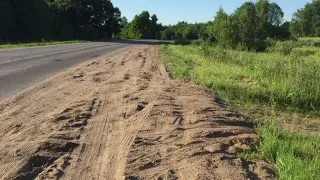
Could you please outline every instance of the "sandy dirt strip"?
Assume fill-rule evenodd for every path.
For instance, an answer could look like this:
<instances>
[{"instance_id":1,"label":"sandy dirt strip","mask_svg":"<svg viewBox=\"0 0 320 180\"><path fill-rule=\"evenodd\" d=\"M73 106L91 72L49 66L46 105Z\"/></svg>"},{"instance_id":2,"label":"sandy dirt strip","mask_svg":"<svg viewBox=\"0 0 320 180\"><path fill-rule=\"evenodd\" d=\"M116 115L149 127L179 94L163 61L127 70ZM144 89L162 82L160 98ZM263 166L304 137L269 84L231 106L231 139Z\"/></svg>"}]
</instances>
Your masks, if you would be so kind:
<instances>
[{"instance_id":1,"label":"sandy dirt strip","mask_svg":"<svg viewBox=\"0 0 320 180\"><path fill-rule=\"evenodd\" d=\"M0 102L0 179L15 179L19 180L40 179L92 179L111 180L126 179L130 180L145 179L169 180L182 179L228 179L232 180L251 179L276 179L272 166L264 162L248 162L236 156L239 152L252 148L252 144L258 141L258 137L255 133L251 123L247 122L241 115L227 110L223 101L201 87L192 83L170 79L165 67L157 57L156 46L136 46L131 49L108 58L103 58L91 61L68 70L54 77L37 87Z\"/></svg>"}]
</instances>

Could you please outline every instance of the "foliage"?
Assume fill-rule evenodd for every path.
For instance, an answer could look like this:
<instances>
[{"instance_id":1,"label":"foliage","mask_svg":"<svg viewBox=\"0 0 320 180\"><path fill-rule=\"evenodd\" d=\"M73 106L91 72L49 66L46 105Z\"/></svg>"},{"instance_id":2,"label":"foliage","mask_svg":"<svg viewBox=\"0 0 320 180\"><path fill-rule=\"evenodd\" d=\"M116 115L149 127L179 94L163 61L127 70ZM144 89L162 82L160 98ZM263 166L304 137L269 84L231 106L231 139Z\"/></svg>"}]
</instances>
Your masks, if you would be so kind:
<instances>
[{"instance_id":1,"label":"foliage","mask_svg":"<svg viewBox=\"0 0 320 180\"><path fill-rule=\"evenodd\" d=\"M73 39L74 36L73 31L71 26L67 25L65 27L61 29L60 36L60 38L58 39L65 40L69 40Z\"/></svg>"},{"instance_id":2,"label":"foliage","mask_svg":"<svg viewBox=\"0 0 320 180\"><path fill-rule=\"evenodd\" d=\"M96 38L97 38L98 34L97 28L96 30L93 26L89 25L83 25L80 30L80 37L81 39L92 40Z\"/></svg>"},{"instance_id":3,"label":"foliage","mask_svg":"<svg viewBox=\"0 0 320 180\"><path fill-rule=\"evenodd\" d=\"M184 21L180 22L179 22L175 25L165 26L161 32L161 39L166 40L183 40L181 39L187 40L208 39L209 37L208 31L207 26L208 28L208 23L200 23L190 24Z\"/></svg>"},{"instance_id":4,"label":"foliage","mask_svg":"<svg viewBox=\"0 0 320 180\"><path fill-rule=\"evenodd\" d=\"M214 37L217 41L220 46L225 47L244 47L244 49L262 51L266 48L265 40L269 37L272 38L287 38L290 36L289 29L289 22L282 23L284 14L279 6L275 3L271 3L266 0L260 0L256 3L250 2L246 2L241 6L231 15L225 13L222 8L220 8L212 24L208 25L209 32L209 36Z\"/></svg>"},{"instance_id":5,"label":"foliage","mask_svg":"<svg viewBox=\"0 0 320 180\"><path fill-rule=\"evenodd\" d=\"M222 8L220 8L211 26L208 27L209 34L217 40L220 46L221 45L223 47L231 47L235 45L237 40L236 34L237 34L234 23L233 19L226 14Z\"/></svg>"},{"instance_id":6,"label":"foliage","mask_svg":"<svg viewBox=\"0 0 320 180\"><path fill-rule=\"evenodd\" d=\"M0 41L39 41L42 39L48 40L53 39L71 39L83 37L90 37L93 35L87 35L83 36L81 30L84 25L88 25L93 28L95 32L98 32L98 36L94 37L102 37L102 35L107 34L107 38L111 38L113 34L120 34L120 29L121 13L119 9L113 6L110 0L30 0L26 1L10 0L4 0L0 5L0 19L1 23L0 30Z\"/></svg>"},{"instance_id":7,"label":"foliage","mask_svg":"<svg viewBox=\"0 0 320 180\"><path fill-rule=\"evenodd\" d=\"M0 30L0 41L3 40L10 38L10 33L14 27L13 21L14 15L13 17L12 6L10 0L3 0L0 4L0 23L1 21Z\"/></svg>"},{"instance_id":8,"label":"foliage","mask_svg":"<svg viewBox=\"0 0 320 180\"><path fill-rule=\"evenodd\" d=\"M200 46L165 46L167 56L164 57L170 62L179 61L198 65L193 68L188 69L191 79L212 89L219 93L222 97L236 104L244 104L248 105L252 104L256 107L266 106L280 111L284 110L301 113L317 113L320 106L320 86L319 82L320 72L316 69L320 69L320 62L317 56L296 56L293 54L284 55L279 53L259 53L231 50L227 50L216 47L205 45ZM170 70L174 71L175 67Z\"/></svg>"},{"instance_id":9,"label":"foliage","mask_svg":"<svg viewBox=\"0 0 320 180\"><path fill-rule=\"evenodd\" d=\"M161 30L163 30L163 28L162 24L157 24L158 19L156 15L152 15L151 17L148 11L144 11L137 15L135 16L133 20L124 27L122 29L121 33L121 37L125 39L160 39L161 37Z\"/></svg>"},{"instance_id":10,"label":"foliage","mask_svg":"<svg viewBox=\"0 0 320 180\"><path fill-rule=\"evenodd\" d=\"M171 27L168 28L160 32L161 34L161 39L164 40L171 40L175 39L175 32L173 28Z\"/></svg>"},{"instance_id":11,"label":"foliage","mask_svg":"<svg viewBox=\"0 0 320 180\"><path fill-rule=\"evenodd\" d=\"M51 20L51 14L48 5L42 0L16 1L18 0L4 0L0 5L0 18L1 22L0 33L0 40L15 40L24 41L33 40L50 39L52 35Z\"/></svg>"},{"instance_id":12,"label":"foliage","mask_svg":"<svg viewBox=\"0 0 320 180\"><path fill-rule=\"evenodd\" d=\"M303 37L312 36L319 37L320 35L320 23L319 19L320 11L320 0L314 0L310 3L307 3L304 8L300 9L295 13L294 14L290 28L291 33L295 36L298 37Z\"/></svg>"},{"instance_id":13,"label":"foliage","mask_svg":"<svg viewBox=\"0 0 320 180\"><path fill-rule=\"evenodd\" d=\"M235 11L235 13L234 17L236 20L239 36L240 41L238 42L241 43L241 44L249 49L255 49L256 45L256 40L258 40L258 18L255 4L251 2L246 2L239 8Z\"/></svg>"},{"instance_id":14,"label":"foliage","mask_svg":"<svg viewBox=\"0 0 320 180\"><path fill-rule=\"evenodd\" d=\"M283 22L284 13L281 8L277 3L271 2L268 0L259 0L255 3L251 2L245 2L230 15L225 12L222 8L219 9L213 21L205 23L188 24L186 21L178 22L176 25L163 27L165 28L161 33L161 39L172 40L179 40L183 39L188 40L197 40L201 39L205 42L211 42L211 44L215 43L221 47L228 48L232 48L246 50L263 51L269 46L266 40L267 38L278 39L288 39L290 36L290 22Z\"/></svg>"},{"instance_id":15,"label":"foliage","mask_svg":"<svg viewBox=\"0 0 320 180\"><path fill-rule=\"evenodd\" d=\"M316 135L308 135L286 131L282 131L278 129L274 123L268 124L269 125L260 126L258 129L258 134L262 139L258 147L258 153L250 153L250 156L255 156L262 157L271 161L276 164L278 169L279 179L317 179L320 175L320 136Z\"/></svg>"}]
</instances>

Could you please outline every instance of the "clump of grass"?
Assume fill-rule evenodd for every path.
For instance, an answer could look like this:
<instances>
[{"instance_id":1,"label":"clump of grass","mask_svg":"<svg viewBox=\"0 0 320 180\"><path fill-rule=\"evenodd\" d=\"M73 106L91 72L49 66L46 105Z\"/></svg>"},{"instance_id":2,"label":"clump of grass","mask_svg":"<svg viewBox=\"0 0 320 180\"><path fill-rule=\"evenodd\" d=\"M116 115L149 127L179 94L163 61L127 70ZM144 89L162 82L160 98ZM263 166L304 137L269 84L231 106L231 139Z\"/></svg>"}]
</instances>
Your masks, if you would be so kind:
<instances>
[{"instance_id":1,"label":"clump of grass","mask_svg":"<svg viewBox=\"0 0 320 180\"><path fill-rule=\"evenodd\" d=\"M65 44L78 43L82 43L87 41L79 40L75 40L73 41L44 41L38 42L22 43L10 43L0 44L0 49L18 48L30 47L41 46L56 45Z\"/></svg>"},{"instance_id":2,"label":"clump of grass","mask_svg":"<svg viewBox=\"0 0 320 180\"><path fill-rule=\"evenodd\" d=\"M258 152L251 153L250 151L249 156L260 157L270 160L277 165L279 179L302 179L300 180L309 179L316 179L320 177L320 137L317 135L309 135L287 131L279 130L276 126L274 122L270 124L261 126L257 128L258 135L262 138L257 148Z\"/></svg>"}]
</instances>

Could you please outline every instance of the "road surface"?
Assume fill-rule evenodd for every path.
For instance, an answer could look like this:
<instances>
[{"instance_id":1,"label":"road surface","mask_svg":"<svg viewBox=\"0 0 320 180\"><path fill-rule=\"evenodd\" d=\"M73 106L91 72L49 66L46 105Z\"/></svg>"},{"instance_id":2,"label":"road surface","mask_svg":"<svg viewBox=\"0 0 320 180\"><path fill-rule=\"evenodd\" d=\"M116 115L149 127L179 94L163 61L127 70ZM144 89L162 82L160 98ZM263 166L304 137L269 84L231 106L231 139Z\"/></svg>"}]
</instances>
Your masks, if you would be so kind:
<instances>
[{"instance_id":1,"label":"road surface","mask_svg":"<svg viewBox=\"0 0 320 180\"><path fill-rule=\"evenodd\" d=\"M107 42L95 42L74 44L51 46L40 47L24 48L0 50L0 100L4 99L20 91L36 84L70 67L90 59L96 58L123 50L131 46L139 44L146 44L156 42L149 39L149 41L129 41Z\"/></svg>"}]
</instances>

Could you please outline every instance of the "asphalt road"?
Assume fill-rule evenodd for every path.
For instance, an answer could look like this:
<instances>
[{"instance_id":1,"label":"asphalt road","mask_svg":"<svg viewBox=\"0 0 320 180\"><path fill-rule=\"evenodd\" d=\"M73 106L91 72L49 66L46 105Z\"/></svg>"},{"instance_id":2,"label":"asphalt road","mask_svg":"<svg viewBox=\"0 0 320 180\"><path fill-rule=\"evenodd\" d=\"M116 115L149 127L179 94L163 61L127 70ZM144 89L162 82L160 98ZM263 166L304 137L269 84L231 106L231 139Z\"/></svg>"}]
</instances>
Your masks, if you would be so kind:
<instances>
[{"instance_id":1,"label":"asphalt road","mask_svg":"<svg viewBox=\"0 0 320 180\"><path fill-rule=\"evenodd\" d=\"M49 78L58 73L77 64L102 56L115 53L137 44L147 44L154 43L154 41L120 41L116 42L96 42L73 44L52 46L38 47L14 49L0 50L0 100L4 99Z\"/></svg>"}]
</instances>

